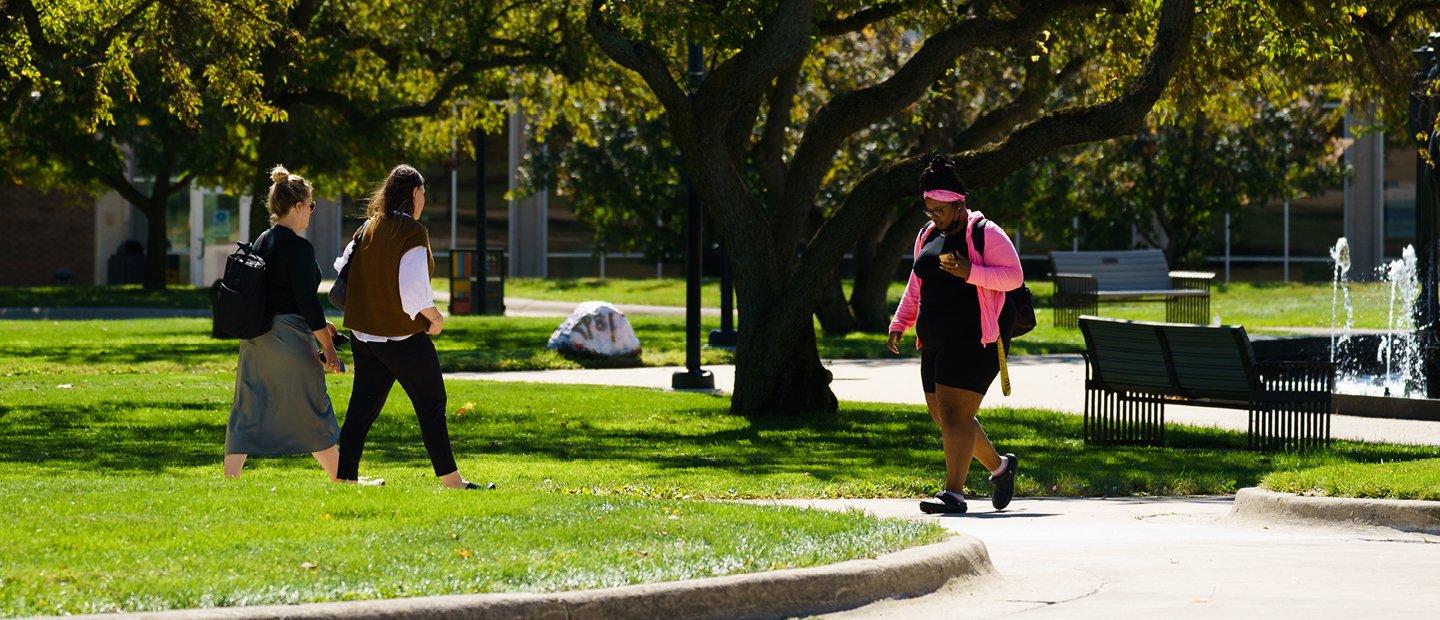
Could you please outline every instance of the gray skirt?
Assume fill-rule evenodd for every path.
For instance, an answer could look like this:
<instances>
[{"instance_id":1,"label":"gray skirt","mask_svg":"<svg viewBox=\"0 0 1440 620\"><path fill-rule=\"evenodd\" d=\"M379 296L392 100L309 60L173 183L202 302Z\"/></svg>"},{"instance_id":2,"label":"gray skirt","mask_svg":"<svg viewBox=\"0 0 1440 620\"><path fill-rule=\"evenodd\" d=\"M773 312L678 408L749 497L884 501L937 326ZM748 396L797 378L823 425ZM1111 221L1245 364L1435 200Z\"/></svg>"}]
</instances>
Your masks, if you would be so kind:
<instances>
[{"instance_id":1,"label":"gray skirt","mask_svg":"<svg viewBox=\"0 0 1440 620\"><path fill-rule=\"evenodd\" d=\"M226 434L225 453L272 456L303 454L324 450L336 445L340 432L333 407L327 392L323 366L318 361L314 337L301 315L285 314L276 317L270 330L259 337L241 341L234 399Z\"/></svg>"}]
</instances>

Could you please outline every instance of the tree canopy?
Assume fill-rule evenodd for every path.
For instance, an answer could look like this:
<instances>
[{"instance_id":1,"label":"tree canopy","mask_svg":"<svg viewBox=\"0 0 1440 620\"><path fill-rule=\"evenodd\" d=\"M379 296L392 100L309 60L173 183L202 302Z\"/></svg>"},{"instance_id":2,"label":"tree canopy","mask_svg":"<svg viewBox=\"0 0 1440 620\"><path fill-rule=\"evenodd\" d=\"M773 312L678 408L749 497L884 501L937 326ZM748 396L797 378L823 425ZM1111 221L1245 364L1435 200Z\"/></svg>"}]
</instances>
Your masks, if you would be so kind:
<instances>
[{"instance_id":1,"label":"tree canopy","mask_svg":"<svg viewBox=\"0 0 1440 620\"><path fill-rule=\"evenodd\" d=\"M641 78L665 114L683 162L734 261L742 319L734 410L754 416L835 409L808 327L810 311L846 250L883 223L897 202L914 199L921 160L916 150L889 153L857 175L835 175L835 165L855 137L907 111L918 111L946 79L968 80L973 88L934 104L962 109L937 126L953 137L1009 103L1034 101L1017 89L1009 101L980 97L988 84L1007 75L1024 82L1025 66L1045 64L1051 74L1031 81L1046 95L972 134L970 143L950 146L966 182L981 190L1060 148L1135 134L1150 126L1202 117L1229 121L1236 112L1216 84L1240 84L1244 97L1296 90L1320 72L1348 85L1351 103L1376 102L1383 118L1393 123L1404 106L1394 87L1399 58L1414 42L1404 36L1434 20L1413 2L1367 8L1345 3L1154 0L1123 1L863 2L799 0L702 2L681 5L593 0L587 27L608 56ZM901 49L893 63L850 71L852 78L820 91L797 116L798 73L813 69L829 38L862 38L887 28ZM682 52L687 41L704 45L714 67L692 95L684 86ZM826 193L838 198L817 220L814 215ZM1260 71L1267 66L1303 67L1308 70Z\"/></svg>"}]
</instances>

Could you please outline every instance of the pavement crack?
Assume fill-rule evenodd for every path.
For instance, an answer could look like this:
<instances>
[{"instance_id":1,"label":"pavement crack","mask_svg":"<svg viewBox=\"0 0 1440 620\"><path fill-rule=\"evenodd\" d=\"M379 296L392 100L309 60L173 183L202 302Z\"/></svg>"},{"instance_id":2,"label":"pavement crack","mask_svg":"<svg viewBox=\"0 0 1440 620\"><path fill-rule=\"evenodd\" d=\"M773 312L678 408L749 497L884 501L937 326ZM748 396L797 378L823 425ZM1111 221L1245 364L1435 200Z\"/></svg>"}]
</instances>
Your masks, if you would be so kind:
<instances>
[{"instance_id":1,"label":"pavement crack","mask_svg":"<svg viewBox=\"0 0 1440 620\"><path fill-rule=\"evenodd\" d=\"M1071 569L1076 572L1093 576L1097 581L1096 585L1089 590L1067 598L1052 601L1038 600L1015 600L1014 602L1039 604L1039 606L1017 611L1009 615L1016 616L1041 609L1046 609L1050 607L1079 600L1090 597L1100 592L1108 585L1108 581L1104 576L1092 571L1080 569Z\"/></svg>"}]
</instances>

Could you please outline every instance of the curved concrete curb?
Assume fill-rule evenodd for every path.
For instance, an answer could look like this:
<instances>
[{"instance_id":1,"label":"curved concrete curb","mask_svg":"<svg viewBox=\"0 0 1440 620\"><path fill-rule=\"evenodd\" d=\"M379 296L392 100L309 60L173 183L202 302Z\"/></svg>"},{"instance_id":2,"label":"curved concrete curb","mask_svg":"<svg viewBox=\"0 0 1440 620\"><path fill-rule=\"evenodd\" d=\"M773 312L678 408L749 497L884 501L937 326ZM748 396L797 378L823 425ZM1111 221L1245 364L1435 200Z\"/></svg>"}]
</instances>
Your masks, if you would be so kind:
<instances>
[{"instance_id":1,"label":"curved concrete curb","mask_svg":"<svg viewBox=\"0 0 1440 620\"><path fill-rule=\"evenodd\" d=\"M1260 520L1277 521L1301 521L1313 523L1352 524L1387 527L1403 531L1440 534L1440 502L1431 501L1314 497L1275 492L1258 488L1243 488L1237 493L1232 509L1232 515Z\"/></svg>"},{"instance_id":2,"label":"curved concrete curb","mask_svg":"<svg viewBox=\"0 0 1440 620\"><path fill-rule=\"evenodd\" d=\"M854 560L823 566L673 582L547 594L477 594L312 604L196 609L140 614L134 617L174 620L296 618L322 620L345 618L508 618L573 620L583 618L772 618L840 611L891 598L909 598L934 592L956 579L992 574L994 570L984 545L975 538L961 535L930 545L903 550L873 559Z\"/></svg>"}]
</instances>

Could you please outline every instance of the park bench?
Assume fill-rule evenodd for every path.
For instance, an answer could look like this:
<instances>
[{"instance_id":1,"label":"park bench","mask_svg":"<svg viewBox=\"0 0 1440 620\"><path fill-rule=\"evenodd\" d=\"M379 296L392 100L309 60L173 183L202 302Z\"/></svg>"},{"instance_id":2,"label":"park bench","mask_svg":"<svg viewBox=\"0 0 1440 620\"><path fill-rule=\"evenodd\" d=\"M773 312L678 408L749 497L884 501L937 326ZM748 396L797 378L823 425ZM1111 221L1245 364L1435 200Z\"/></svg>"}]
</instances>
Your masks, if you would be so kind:
<instances>
[{"instance_id":1,"label":"park bench","mask_svg":"<svg viewBox=\"0 0 1440 620\"><path fill-rule=\"evenodd\" d=\"M1055 326L1074 327L1080 315L1097 315L1100 301L1165 301L1167 322L1205 324L1210 321L1210 285L1215 273L1188 271L1170 271L1163 252L1158 250L1050 252L1054 285L1054 322Z\"/></svg>"},{"instance_id":2,"label":"park bench","mask_svg":"<svg viewBox=\"0 0 1440 620\"><path fill-rule=\"evenodd\" d=\"M1335 368L1333 362L1256 361L1248 335L1242 326L1202 326L1117 320L1086 316L1078 319L1085 343L1084 439L1087 443L1159 445L1164 443L1164 409L1167 404L1243 409L1249 411L1248 444L1252 449L1309 449L1329 445Z\"/></svg>"}]
</instances>

